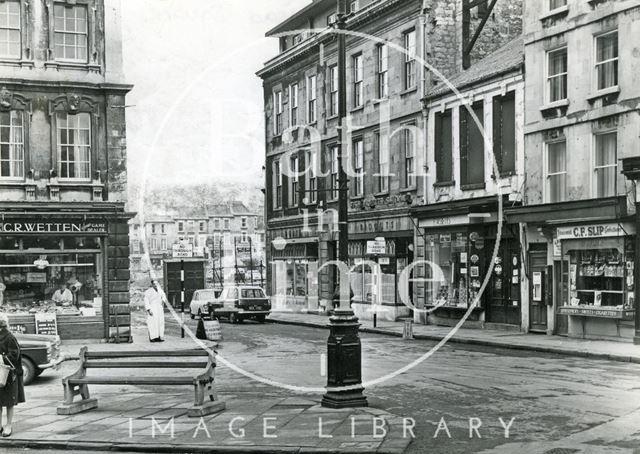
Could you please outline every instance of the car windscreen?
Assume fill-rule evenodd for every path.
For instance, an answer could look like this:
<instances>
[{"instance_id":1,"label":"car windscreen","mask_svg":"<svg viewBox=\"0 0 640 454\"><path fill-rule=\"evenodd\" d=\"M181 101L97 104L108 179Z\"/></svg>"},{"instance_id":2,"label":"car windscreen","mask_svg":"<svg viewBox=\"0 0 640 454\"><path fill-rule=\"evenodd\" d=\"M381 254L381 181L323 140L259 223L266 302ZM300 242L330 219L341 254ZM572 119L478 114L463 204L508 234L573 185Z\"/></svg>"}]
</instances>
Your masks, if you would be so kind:
<instances>
[{"instance_id":1,"label":"car windscreen","mask_svg":"<svg viewBox=\"0 0 640 454\"><path fill-rule=\"evenodd\" d=\"M241 294L242 294L242 298L264 298L264 292L260 289L242 289Z\"/></svg>"},{"instance_id":2,"label":"car windscreen","mask_svg":"<svg viewBox=\"0 0 640 454\"><path fill-rule=\"evenodd\" d=\"M201 292L197 292L197 299L202 301L203 300L211 301L212 300L216 299L215 292L213 291L199 291Z\"/></svg>"}]
</instances>

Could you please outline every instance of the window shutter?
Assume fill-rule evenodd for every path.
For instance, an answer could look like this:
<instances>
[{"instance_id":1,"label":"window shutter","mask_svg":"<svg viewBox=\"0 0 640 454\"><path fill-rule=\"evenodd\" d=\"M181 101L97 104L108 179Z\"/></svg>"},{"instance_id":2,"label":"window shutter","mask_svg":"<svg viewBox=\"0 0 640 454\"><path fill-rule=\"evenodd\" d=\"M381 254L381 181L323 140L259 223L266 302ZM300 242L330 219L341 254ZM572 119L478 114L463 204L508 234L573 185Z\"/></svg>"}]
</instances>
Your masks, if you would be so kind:
<instances>
[{"instance_id":1,"label":"window shutter","mask_svg":"<svg viewBox=\"0 0 640 454\"><path fill-rule=\"evenodd\" d=\"M516 169L516 159L515 114L515 94L512 93L503 98L501 105L502 107L502 134L501 138L502 144L502 167L501 172L508 173L515 173Z\"/></svg>"},{"instance_id":2,"label":"window shutter","mask_svg":"<svg viewBox=\"0 0 640 454\"><path fill-rule=\"evenodd\" d=\"M435 129L434 136L435 134L434 147L434 155L436 166L436 178L437 182L441 182L445 181L444 171L443 164L442 135L443 131L442 124L443 121L442 114L436 114L435 119Z\"/></svg>"},{"instance_id":3,"label":"window shutter","mask_svg":"<svg viewBox=\"0 0 640 454\"><path fill-rule=\"evenodd\" d=\"M462 106L459 108L460 118L460 129L459 133L460 141L460 170L461 184L464 185L468 184L468 120L468 112L466 106Z\"/></svg>"},{"instance_id":4,"label":"window shutter","mask_svg":"<svg viewBox=\"0 0 640 454\"><path fill-rule=\"evenodd\" d=\"M502 142L503 126L502 97L496 96L493 100L493 153L496 166L500 175L503 173L503 146ZM493 179L498 178L495 171L494 162L490 163L492 170Z\"/></svg>"}]
</instances>

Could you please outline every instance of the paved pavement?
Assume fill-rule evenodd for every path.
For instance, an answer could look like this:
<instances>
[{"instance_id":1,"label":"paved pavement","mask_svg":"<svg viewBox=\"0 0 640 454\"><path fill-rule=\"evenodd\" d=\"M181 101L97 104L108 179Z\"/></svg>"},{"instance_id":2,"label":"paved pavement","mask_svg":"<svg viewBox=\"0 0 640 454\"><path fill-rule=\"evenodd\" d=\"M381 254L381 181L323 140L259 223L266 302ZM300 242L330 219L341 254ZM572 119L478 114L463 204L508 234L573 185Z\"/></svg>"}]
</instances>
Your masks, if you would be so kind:
<instances>
[{"instance_id":1,"label":"paved pavement","mask_svg":"<svg viewBox=\"0 0 640 454\"><path fill-rule=\"evenodd\" d=\"M635 454L640 442L637 422L640 418L640 365L636 364L466 344L448 343L421 363L421 359L437 342L424 340L406 341L394 336L362 333L363 377L371 409L415 420L414 439L405 454L530 453L614 453ZM349 418L342 413L323 420L323 434L332 431L333 439L318 439L318 413L326 411L316 406L322 392L295 392L273 383L302 387L322 387L326 384L323 368L327 336L326 330L291 325L246 323L239 325L221 324L224 337L219 347L218 390L229 406L225 412L206 421L211 439L201 430L193 441L194 426L181 415L193 396L189 392L167 387L92 386L92 394L99 398L100 408L84 415L61 420L49 410L62 395L59 379L76 370L75 362L65 363L60 371L48 371L27 388L28 404L19 406L13 442L25 434L49 432L29 439L31 443L49 442L31 449L36 453L55 442L58 449L84 447L73 442L89 440L96 434L106 437L95 448L164 450L193 452L205 448L245 453L251 446L283 452L313 452L299 441L330 451L343 452L360 448L362 453L375 451L371 413L356 411L356 437L351 439ZM150 417L163 418L174 416L175 438L152 439ZM171 338L161 347L190 348L193 341L180 339L178 325L167 316L167 325ZM226 425L234 415L246 417L246 439L236 441ZM278 439L263 441L261 418L272 414L279 418L276 423ZM161 348L145 341L142 330L136 330L135 345L102 345L95 348ZM389 417L390 439L406 447L400 420ZM133 435L144 443L129 446L129 418L134 418ZM469 425L478 423L482 425L470 439ZM507 425L514 418L507 438L501 419ZM9 441L0 439L0 452ZM391 450L393 446L380 444L378 448ZM78 345L64 347L77 352ZM259 381L246 375L263 377Z\"/></svg>"},{"instance_id":2,"label":"paved pavement","mask_svg":"<svg viewBox=\"0 0 640 454\"><path fill-rule=\"evenodd\" d=\"M481 346L533 351L627 362L640 363L640 346L624 342L579 339L548 335L495 330L461 328L450 337L449 342ZM328 328L328 317L323 315L282 312L275 312L270 315L269 320L274 323L289 324L320 328ZM379 321L375 329L371 321L361 321L361 332L389 335L398 337L402 336L404 322ZM452 328L429 325L413 324L413 331L415 339L441 341L451 333Z\"/></svg>"}]
</instances>

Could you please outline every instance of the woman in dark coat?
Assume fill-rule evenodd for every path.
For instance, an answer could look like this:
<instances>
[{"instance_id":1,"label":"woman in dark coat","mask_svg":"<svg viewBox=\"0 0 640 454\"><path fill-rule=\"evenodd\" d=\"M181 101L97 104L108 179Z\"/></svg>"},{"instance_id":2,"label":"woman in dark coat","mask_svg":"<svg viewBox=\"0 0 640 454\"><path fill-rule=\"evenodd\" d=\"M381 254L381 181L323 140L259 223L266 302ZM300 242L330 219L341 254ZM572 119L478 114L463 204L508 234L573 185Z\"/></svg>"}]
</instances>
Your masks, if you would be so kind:
<instances>
[{"instance_id":1,"label":"woman in dark coat","mask_svg":"<svg viewBox=\"0 0 640 454\"><path fill-rule=\"evenodd\" d=\"M6 423L0 430L3 437L9 437L12 433L12 426L14 411L14 406L25 401L23 381L23 372L21 362L21 354L19 345L16 339L9 330L9 322L6 314L0 314L0 353L4 364L15 367L15 371L10 374L4 387L0 387L0 423L2 418L2 407L6 408L7 417Z\"/></svg>"}]
</instances>

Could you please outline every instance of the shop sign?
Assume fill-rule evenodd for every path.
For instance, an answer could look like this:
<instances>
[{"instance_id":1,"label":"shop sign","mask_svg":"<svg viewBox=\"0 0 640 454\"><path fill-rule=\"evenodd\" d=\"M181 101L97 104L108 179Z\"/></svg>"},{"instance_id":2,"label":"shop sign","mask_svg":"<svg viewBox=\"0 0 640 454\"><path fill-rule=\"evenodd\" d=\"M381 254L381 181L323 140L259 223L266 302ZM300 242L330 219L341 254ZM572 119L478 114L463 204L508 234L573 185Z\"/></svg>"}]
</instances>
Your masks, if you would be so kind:
<instances>
[{"instance_id":1,"label":"shop sign","mask_svg":"<svg viewBox=\"0 0 640 454\"><path fill-rule=\"evenodd\" d=\"M37 283L46 284L47 282L47 274L45 273L40 273L28 272L27 275L27 283Z\"/></svg>"},{"instance_id":2,"label":"shop sign","mask_svg":"<svg viewBox=\"0 0 640 454\"><path fill-rule=\"evenodd\" d=\"M57 319L55 313L35 313L35 328L36 334L53 335L57 335Z\"/></svg>"},{"instance_id":3,"label":"shop sign","mask_svg":"<svg viewBox=\"0 0 640 454\"><path fill-rule=\"evenodd\" d=\"M27 330L26 326L23 324L10 324L9 327L10 332L14 334L26 334Z\"/></svg>"},{"instance_id":4,"label":"shop sign","mask_svg":"<svg viewBox=\"0 0 640 454\"><path fill-rule=\"evenodd\" d=\"M107 226L105 222L19 222L0 222L0 233L9 234L99 234L107 234Z\"/></svg>"},{"instance_id":5,"label":"shop sign","mask_svg":"<svg viewBox=\"0 0 640 454\"><path fill-rule=\"evenodd\" d=\"M559 314L564 315L607 318L620 319L631 319L636 311L630 310L607 309L591 307L576 307L564 306L559 308Z\"/></svg>"},{"instance_id":6,"label":"shop sign","mask_svg":"<svg viewBox=\"0 0 640 454\"><path fill-rule=\"evenodd\" d=\"M363 221L349 222L349 234L375 233L374 234L383 232L400 231L406 231L414 229L409 218L407 217L401 217L397 218L378 219Z\"/></svg>"},{"instance_id":7,"label":"shop sign","mask_svg":"<svg viewBox=\"0 0 640 454\"><path fill-rule=\"evenodd\" d=\"M388 257L380 257L378 261L379 265L390 265L390 258Z\"/></svg>"},{"instance_id":8,"label":"shop sign","mask_svg":"<svg viewBox=\"0 0 640 454\"><path fill-rule=\"evenodd\" d=\"M386 240L383 238L376 238L375 240L367 241L367 255L382 255L386 254Z\"/></svg>"},{"instance_id":9,"label":"shop sign","mask_svg":"<svg viewBox=\"0 0 640 454\"><path fill-rule=\"evenodd\" d=\"M591 225L571 227L562 227L557 229L557 239L560 240L573 239L594 238L613 237L624 236L625 232L622 228L620 224L600 224L596 225Z\"/></svg>"},{"instance_id":10,"label":"shop sign","mask_svg":"<svg viewBox=\"0 0 640 454\"><path fill-rule=\"evenodd\" d=\"M172 254L173 258L193 258L193 244L176 244L172 246Z\"/></svg>"}]
</instances>

